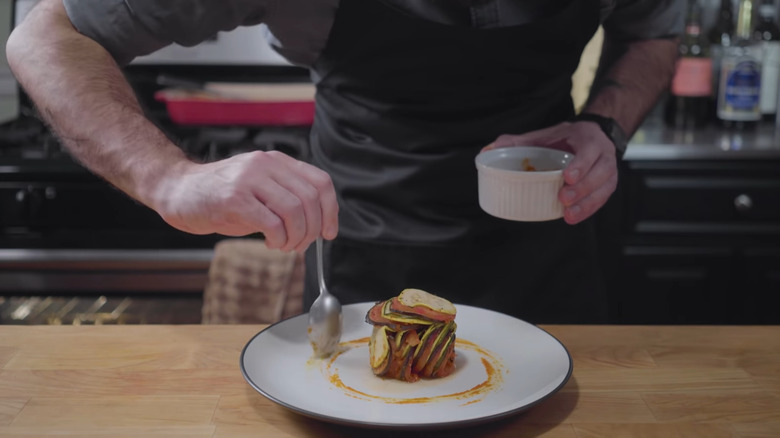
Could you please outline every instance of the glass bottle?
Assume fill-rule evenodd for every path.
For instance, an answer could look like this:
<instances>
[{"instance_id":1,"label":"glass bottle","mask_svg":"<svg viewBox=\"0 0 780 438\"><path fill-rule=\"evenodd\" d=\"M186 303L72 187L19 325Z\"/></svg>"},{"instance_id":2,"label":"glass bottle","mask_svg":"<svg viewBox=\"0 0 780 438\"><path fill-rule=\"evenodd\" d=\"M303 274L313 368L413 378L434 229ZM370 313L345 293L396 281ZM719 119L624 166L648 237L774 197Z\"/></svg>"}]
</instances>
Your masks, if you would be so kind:
<instances>
[{"instance_id":1,"label":"glass bottle","mask_svg":"<svg viewBox=\"0 0 780 438\"><path fill-rule=\"evenodd\" d=\"M712 80L712 99L711 106L713 115L716 114L718 92L722 59L725 48L730 46L734 36L735 28L733 0L720 0L720 5L715 22L708 32L707 37L709 43L713 69Z\"/></svg>"},{"instance_id":2,"label":"glass bottle","mask_svg":"<svg viewBox=\"0 0 780 438\"><path fill-rule=\"evenodd\" d=\"M760 105L763 121L774 121L778 106L778 85L780 85L780 29L776 23L777 11L774 0L764 0L759 9L759 18L754 31L754 39L762 42L763 55L762 66L762 84Z\"/></svg>"},{"instance_id":3,"label":"glass bottle","mask_svg":"<svg viewBox=\"0 0 780 438\"><path fill-rule=\"evenodd\" d=\"M754 40L753 28L754 0L740 0L735 37L731 46L725 49L721 66L721 76L718 95L718 117L726 128L745 129L755 127L761 118L760 104L761 86L761 69L762 51L760 43Z\"/></svg>"},{"instance_id":4,"label":"glass bottle","mask_svg":"<svg viewBox=\"0 0 780 438\"><path fill-rule=\"evenodd\" d=\"M685 32L678 47L679 54L669 96L665 110L665 120L668 125L677 128L697 128L705 126L710 120L711 111L712 79L712 61L709 54L709 45L701 31L701 7L698 0L689 0L686 18L686 25Z\"/></svg>"}]
</instances>

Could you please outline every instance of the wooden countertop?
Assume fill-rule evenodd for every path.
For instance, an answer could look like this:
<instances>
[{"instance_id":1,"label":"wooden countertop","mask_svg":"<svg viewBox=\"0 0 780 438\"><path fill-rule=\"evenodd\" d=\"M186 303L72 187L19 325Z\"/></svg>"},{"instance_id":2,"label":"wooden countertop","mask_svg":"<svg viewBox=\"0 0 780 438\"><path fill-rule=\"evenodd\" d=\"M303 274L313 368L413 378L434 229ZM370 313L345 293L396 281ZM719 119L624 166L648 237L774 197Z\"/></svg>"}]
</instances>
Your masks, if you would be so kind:
<instances>
[{"instance_id":1,"label":"wooden countertop","mask_svg":"<svg viewBox=\"0 0 780 438\"><path fill-rule=\"evenodd\" d=\"M297 415L265 399L245 382L237 365L242 347L263 326L0 326L0 437L259 437L326 437L397 436L391 432L357 429L324 423ZM560 392L526 412L498 422L456 431L404 433L408 436L442 437L457 436L576 438L612 437L673 438L705 437L772 438L780 437L780 327L644 327L622 326L542 326L566 345L574 360L574 375Z\"/></svg>"}]
</instances>

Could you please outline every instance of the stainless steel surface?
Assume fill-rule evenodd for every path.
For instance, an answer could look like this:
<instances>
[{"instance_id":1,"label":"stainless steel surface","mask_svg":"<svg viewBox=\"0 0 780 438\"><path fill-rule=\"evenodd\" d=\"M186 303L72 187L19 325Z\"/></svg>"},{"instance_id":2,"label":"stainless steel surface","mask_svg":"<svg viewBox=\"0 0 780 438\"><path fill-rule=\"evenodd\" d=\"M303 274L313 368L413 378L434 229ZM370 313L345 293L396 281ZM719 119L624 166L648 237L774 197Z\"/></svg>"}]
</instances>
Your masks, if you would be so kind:
<instances>
[{"instance_id":1,"label":"stainless steel surface","mask_svg":"<svg viewBox=\"0 0 780 438\"><path fill-rule=\"evenodd\" d=\"M320 294L311 307L309 313L309 325L308 332L315 356L326 357L336 351L340 341L342 330L342 310L341 305L337 298L328 292L324 279L323 264L322 238L318 237L316 243L316 249L317 271Z\"/></svg>"},{"instance_id":2,"label":"stainless steel surface","mask_svg":"<svg viewBox=\"0 0 780 438\"><path fill-rule=\"evenodd\" d=\"M97 325L120 324L200 324L202 300L195 298L187 298L175 296L159 297L88 296L34 296L32 297L0 297L0 325Z\"/></svg>"},{"instance_id":3,"label":"stainless steel surface","mask_svg":"<svg viewBox=\"0 0 780 438\"><path fill-rule=\"evenodd\" d=\"M753 131L731 131L712 126L699 130L678 130L665 127L660 120L648 120L637 132L630 141L624 160L628 161L647 160L696 160L700 159L715 160L768 159L780 159L780 126L765 123Z\"/></svg>"}]
</instances>

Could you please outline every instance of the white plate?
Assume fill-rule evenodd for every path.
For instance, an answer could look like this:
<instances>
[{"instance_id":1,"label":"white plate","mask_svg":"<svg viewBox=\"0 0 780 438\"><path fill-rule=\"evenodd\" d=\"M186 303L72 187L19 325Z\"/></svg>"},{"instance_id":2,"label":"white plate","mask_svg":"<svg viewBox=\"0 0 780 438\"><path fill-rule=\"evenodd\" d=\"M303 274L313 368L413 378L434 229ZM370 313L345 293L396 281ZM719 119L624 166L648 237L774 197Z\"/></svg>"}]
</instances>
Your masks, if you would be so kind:
<instances>
[{"instance_id":1,"label":"white plate","mask_svg":"<svg viewBox=\"0 0 780 438\"><path fill-rule=\"evenodd\" d=\"M307 337L307 314L297 316L270 326L253 337L244 348L240 361L241 370L248 383L271 401L304 415L330 422L377 428L440 428L474 424L500 418L523 411L558 391L568 380L572 372L572 362L568 351L557 339L534 325L500 313L464 305L457 305L456 371L448 377L408 383L374 376L368 362L368 337L373 327L364 321L372 302L344 306L344 329L340 353L324 360L312 358L312 350Z\"/></svg>"}]
</instances>

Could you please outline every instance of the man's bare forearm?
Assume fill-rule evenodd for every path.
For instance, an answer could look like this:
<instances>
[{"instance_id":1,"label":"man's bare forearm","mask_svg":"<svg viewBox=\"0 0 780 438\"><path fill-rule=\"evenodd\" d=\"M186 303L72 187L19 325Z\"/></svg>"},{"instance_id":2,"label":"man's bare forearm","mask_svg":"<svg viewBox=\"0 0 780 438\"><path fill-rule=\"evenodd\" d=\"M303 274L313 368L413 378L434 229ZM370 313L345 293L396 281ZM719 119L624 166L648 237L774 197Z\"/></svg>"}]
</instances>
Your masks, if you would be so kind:
<instances>
[{"instance_id":1,"label":"man's bare forearm","mask_svg":"<svg viewBox=\"0 0 780 438\"><path fill-rule=\"evenodd\" d=\"M614 118L628 135L633 134L639 126L660 95L668 86L674 72L674 67L677 54L677 42L672 39L654 39L633 42L628 44L623 52L608 69L603 77L597 83L585 111Z\"/></svg>"},{"instance_id":2,"label":"man's bare forearm","mask_svg":"<svg viewBox=\"0 0 780 438\"><path fill-rule=\"evenodd\" d=\"M108 52L95 42L77 32L71 24L60 0L43 0L28 16L22 25L15 30L9 39L7 50L10 65L17 79L36 105L41 115L52 128L72 155L92 171L138 200L154 208L157 187L162 177L177 167L188 163L183 153L174 145L145 117L131 88Z\"/></svg>"}]
</instances>

